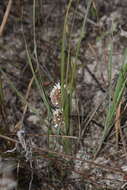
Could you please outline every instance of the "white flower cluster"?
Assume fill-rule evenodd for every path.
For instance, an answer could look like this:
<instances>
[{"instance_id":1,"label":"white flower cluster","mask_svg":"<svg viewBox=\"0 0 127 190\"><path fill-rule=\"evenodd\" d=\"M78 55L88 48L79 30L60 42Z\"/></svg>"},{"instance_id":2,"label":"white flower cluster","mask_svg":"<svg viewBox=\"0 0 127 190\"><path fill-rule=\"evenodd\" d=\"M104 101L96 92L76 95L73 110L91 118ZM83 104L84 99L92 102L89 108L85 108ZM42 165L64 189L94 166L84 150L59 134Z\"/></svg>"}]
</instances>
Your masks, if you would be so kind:
<instances>
[{"instance_id":1,"label":"white flower cluster","mask_svg":"<svg viewBox=\"0 0 127 190\"><path fill-rule=\"evenodd\" d=\"M62 112L58 107L55 111L54 109L53 116L53 121L55 125L53 126L56 128L62 126L64 124Z\"/></svg>"},{"instance_id":2,"label":"white flower cluster","mask_svg":"<svg viewBox=\"0 0 127 190\"><path fill-rule=\"evenodd\" d=\"M59 83L55 84L55 85L52 90L50 94L51 101L54 106L59 107L60 107L61 97L61 88L60 83Z\"/></svg>"},{"instance_id":3,"label":"white flower cluster","mask_svg":"<svg viewBox=\"0 0 127 190\"><path fill-rule=\"evenodd\" d=\"M61 109L61 88L60 83L57 83L53 88L50 94L51 101L52 103L56 108L53 112L53 118L54 126L55 128L60 127L64 124L63 117Z\"/></svg>"}]
</instances>

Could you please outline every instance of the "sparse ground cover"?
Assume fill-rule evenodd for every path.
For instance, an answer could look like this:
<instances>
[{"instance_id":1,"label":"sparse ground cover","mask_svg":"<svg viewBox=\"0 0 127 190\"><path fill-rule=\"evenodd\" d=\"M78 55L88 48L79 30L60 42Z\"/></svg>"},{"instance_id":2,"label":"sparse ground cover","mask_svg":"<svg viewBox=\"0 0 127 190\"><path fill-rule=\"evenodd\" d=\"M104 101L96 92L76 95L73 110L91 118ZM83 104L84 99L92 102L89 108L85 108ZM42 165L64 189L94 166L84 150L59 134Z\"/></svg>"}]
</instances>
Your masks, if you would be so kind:
<instances>
[{"instance_id":1,"label":"sparse ground cover","mask_svg":"<svg viewBox=\"0 0 127 190\"><path fill-rule=\"evenodd\" d=\"M4 190L14 189L19 190L38 190L47 189L55 190L59 189L78 190L90 189L91 190L108 189L115 190L126 189L127 177L127 115L126 83L127 77L127 52L126 48L127 36L127 28L126 24L127 20L127 2L114 0L85 1L81 0L48 0L44 1L38 0L20 0L11 4L7 20L4 24L4 28L0 38L0 145L0 188ZM8 1L1 2L0 7L0 22L2 23L7 9Z\"/></svg>"}]
</instances>

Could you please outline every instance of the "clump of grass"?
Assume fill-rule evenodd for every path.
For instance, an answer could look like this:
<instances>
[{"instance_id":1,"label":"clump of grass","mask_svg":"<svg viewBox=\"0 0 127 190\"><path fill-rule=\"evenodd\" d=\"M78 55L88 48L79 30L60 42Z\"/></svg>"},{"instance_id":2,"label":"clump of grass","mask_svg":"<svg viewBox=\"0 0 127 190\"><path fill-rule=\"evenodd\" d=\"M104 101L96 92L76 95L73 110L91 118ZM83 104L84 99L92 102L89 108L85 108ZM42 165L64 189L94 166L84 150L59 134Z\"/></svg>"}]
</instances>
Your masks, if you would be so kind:
<instances>
[{"instance_id":1,"label":"clump of grass","mask_svg":"<svg viewBox=\"0 0 127 190\"><path fill-rule=\"evenodd\" d=\"M62 44L61 53L61 94L61 103L63 115L63 117L65 125L65 129L64 131L65 135L72 135L71 132L73 129L71 131L70 122L70 117L72 106L72 99L75 88L76 80L77 62L80 50L81 42L83 38L85 35L86 28L86 23L89 11L91 6L92 0L89 1L87 7L84 18L80 34L79 40L76 46L75 52L75 61L73 62L71 61L70 48L70 44L68 44L69 49L66 49L66 44L71 38L71 34L70 34L70 38L67 42L67 36L68 30L67 32L68 25L68 21L69 13L73 1L71 0L70 0L67 6L67 10L66 12L63 30ZM66 148L66 150L69 145L66 138L66 140L64 142ZM68 52L67 58L66 59L65 50ZM73 29L73 25L70 31L71 32ZM67 59L67 64L66 62Z\"/></svg>"},{"instance_id":2,"label":"clump of grass","mask_svg":"<svg viewBox=\"0 0 127 190\"><path fill-rule=\"evenodd\" d=\"M123 65L122 66L120 70L118 78L116 84L115 89L113 93L113 97L112 101L109 101L109 107L107 113L106 119L105 122L105 126L100 143L96 153L95 156L97 156L97 155L100 151L102 147L102 146L106 139L109 135L112 128L114 124L114 122L116 111L122 99L124 91L125 91L127 80L127 50L126 48L124 55Z\"/></svg>"}]
</instances>

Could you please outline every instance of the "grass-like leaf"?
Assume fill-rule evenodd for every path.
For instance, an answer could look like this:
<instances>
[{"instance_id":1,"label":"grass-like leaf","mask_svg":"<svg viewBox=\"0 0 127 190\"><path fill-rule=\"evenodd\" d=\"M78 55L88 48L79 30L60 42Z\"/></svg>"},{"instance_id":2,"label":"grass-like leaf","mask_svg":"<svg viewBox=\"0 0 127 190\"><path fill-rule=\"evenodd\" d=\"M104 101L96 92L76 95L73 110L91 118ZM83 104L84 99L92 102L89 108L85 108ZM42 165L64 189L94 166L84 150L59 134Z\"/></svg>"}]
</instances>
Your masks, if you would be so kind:
<instances>
[{"instance_id":1,"label":"grass-like leaf","mask_svg":"<svg viewBox=\"0 0 127 190\"><path fill-rule=\"evenodd\" d=\"M105 126L102 137L100 144L95 154L96 157L97 155L100 151L104 142L108 136L113 126L114 122L114 120L117 108L122 98L122 96L124 92L126 86L127 78L127 49L125 52L123 64L119 73L119 76L117 80L116 86L114 91L113 98L112 102L110 102L109 107L107 114L107 116L105 122Z\"/></svg>"}]
</instances>

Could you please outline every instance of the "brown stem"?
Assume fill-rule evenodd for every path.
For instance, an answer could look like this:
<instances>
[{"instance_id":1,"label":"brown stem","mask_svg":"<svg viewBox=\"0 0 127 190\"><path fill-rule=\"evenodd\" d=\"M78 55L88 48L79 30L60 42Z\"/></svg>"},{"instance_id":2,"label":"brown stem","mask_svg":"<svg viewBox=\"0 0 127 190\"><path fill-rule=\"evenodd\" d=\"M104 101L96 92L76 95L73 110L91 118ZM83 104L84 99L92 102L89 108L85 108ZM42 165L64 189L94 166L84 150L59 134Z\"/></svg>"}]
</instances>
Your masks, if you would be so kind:
<instances>
[{"instance_id":1,"label":"brown stem","mask_svg":"<svg viewBox=\"0 0 127 190\"><path fill-rule=\"evenodd\" d=\"M3 33L5 26L7 22L8 17L11 9L12 4L12 0L9 0L5 13L1 24L0 27L0 38L3 34Z\"/></svg>"}]
</instances>

